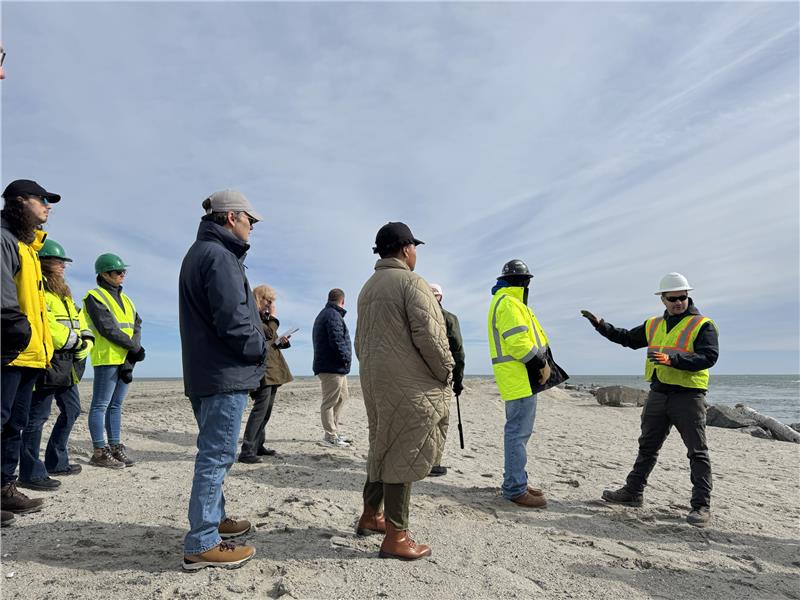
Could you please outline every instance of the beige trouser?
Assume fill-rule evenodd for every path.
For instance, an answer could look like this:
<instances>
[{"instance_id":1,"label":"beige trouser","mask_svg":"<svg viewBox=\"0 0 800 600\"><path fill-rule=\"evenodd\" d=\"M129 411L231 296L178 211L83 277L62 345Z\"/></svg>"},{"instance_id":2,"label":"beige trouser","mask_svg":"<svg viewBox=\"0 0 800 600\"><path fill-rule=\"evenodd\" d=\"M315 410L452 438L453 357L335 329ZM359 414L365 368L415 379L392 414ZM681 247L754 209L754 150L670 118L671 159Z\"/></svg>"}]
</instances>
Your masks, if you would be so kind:
<instances>
[{"instance_id":1,"label":"beige trouser","mask_svg":"<svg viewBox=\"0 0 800 600\"><path fill-rule=\"evenodd\" d=\"M322 395L321 414L322 425L326 435L333 436L337 435L339 417L346 401L348 398L348 389L346 376L341 374L325 373L319 373L318 376L321 382Z\"/></svg>"}]
</instances>

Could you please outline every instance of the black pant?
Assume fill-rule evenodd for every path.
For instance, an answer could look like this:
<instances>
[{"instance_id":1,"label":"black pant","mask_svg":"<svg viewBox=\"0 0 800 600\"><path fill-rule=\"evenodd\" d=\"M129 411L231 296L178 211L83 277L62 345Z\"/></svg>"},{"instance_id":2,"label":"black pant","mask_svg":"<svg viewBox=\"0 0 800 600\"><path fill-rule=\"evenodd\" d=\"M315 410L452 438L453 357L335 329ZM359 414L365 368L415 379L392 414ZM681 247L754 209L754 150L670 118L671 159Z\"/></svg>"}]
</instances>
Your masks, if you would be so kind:
<instances>
[{"instance_id":1,"label":"black pant","mask_svg":"<svg viewBox=\"0 0 800 600\"><path fill-rule=\"evenodd\" d=\"M22 431L27 424L34 384L42 369L3 366L0 373L2 410L2 434L0 444L0 451L2 455L2 473L1 482L3 486L16 480L15 472L19 464L22 441Z\"/></svg>"},{"instance_id":2,"label":"black pant","mask_svg":"<svg viewBox=\"0 0 800 600\"><path fill-rule=\"evenodd\" d=\"M632 471L628 475L625 487L632 493L641 494L646 486L648 477L657 462L658 454L673 424L678 430L687 449L687 456L690 462L691 480L693 487L691 502L692 508L709 507L712 487L711 469L705 433L706 411L703 392L688 390L665 394L651 390L642 412L638 455Z\"/></svg>"},{"instance_id":3,"label":"black pant","mask_svg":"<svg viewBox=\"0 0 800 600\"><path fill-rule=\"evenodd\" d=\"M271 415L275 397L279 386L277 385L270 385L261 387L254 391L251 395L254 401L253 407L247 421L243 437L241 452L241 456L256 456L258 449L265 443L265 428L269 420Z\"/></svg>"}]
</instances>

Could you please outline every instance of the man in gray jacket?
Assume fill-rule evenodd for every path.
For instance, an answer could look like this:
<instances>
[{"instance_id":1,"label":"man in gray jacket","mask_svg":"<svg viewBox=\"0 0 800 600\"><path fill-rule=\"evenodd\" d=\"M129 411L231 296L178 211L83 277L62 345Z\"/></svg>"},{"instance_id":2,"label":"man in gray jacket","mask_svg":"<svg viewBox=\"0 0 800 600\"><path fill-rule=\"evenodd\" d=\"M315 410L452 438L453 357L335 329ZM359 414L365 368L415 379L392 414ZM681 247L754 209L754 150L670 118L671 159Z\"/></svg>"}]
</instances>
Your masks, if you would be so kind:
<instances>
[{"instance_id":1,"label":"man in gray jacket","mask_svg":"<svg viewBox=\"0 0 800 600\"><path fill-rule=\"evenodd\" d=\"M250 559L255 553L253 546L228 544L222 540L247 534L251 527L249 521L227 518L222 487L225 476L235 460L242 417L249 391L257 388L265 371L266 341L253 295L246 277L243 262L249 248L248 239L254 223L263 220L244 195L234 190L224 190L213 194L202 203L207 214L202 218L196 239L183 260L179 278L179 314L185 393L190 399L199 430L194 475L188 513L190 530L185 539L183 569L196 570L211 566L236 567Z\"/></svg>"}]
</instances>

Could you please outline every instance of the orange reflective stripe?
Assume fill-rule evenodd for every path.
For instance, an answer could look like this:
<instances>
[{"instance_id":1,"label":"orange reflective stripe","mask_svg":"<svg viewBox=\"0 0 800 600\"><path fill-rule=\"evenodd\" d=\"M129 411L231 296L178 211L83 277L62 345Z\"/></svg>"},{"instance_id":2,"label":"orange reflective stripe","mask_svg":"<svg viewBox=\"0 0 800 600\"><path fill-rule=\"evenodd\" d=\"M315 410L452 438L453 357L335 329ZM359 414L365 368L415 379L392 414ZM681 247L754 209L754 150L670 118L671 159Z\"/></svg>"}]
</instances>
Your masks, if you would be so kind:
<instances>
[{"instance_id":1,"label":"orange reflective stripe","mask_svg":"<svg viewBox=\"0 0 800 600\"><path fill-rule=\"evenodd\" d=\"M648 334L648 343L654 338L656 330L660 324L663 320L662 316L661 317L653 318Z\"/></svg>"},{"instance_id":2,"label":"orange reflective stripe","mask_svg":"<svg viewBox=\"0 0 800 600\"><path fill-rule=\"evenodd\" d=\"M676 343L681 349L686 350L688 349L689 341L693 332L699 325L704 318L700 316L696 316L691 318L685 329L681 333Z\"/></svg>"}]
</instances>

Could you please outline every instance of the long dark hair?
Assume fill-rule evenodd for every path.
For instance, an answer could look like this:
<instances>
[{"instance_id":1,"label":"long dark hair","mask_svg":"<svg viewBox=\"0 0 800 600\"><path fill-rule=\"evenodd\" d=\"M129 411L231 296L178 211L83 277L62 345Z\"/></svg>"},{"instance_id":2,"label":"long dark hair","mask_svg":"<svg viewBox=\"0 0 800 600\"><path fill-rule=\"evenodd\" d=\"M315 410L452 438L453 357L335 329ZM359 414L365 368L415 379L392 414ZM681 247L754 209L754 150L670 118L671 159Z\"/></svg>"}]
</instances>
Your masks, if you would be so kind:
<instances>
[{"instance_id":1,"label":"long dark hair","mask_svg":"<svg viewBox=\"0 0 800 600\"><path fill-rule=\"evenodd\" d=\"M3 219L7 222L10 229L19 240L29 245L35 239L35 232L40 226L35 216L31 211L27 210L23 200L18 197L5 199L5 203L4 207L0 213Z\"/></svg>"}]
</instances>

